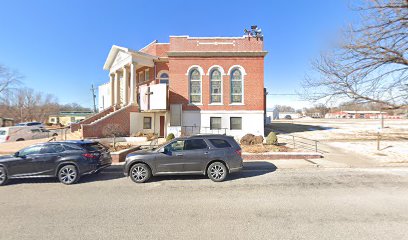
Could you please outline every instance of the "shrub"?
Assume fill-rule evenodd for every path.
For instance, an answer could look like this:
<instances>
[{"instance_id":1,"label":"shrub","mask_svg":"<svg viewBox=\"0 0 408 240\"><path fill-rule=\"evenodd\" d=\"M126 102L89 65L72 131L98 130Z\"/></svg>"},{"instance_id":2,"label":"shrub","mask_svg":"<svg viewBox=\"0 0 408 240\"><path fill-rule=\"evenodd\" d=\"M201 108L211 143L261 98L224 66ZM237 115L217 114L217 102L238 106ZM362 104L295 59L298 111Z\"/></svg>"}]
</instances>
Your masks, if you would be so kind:
<instances>
[{"instance_id":1,"label":"shrub","mask_svg":"<svg viewBox=\"0 0 408 240\"><path fill-rule=\"evenodd\" d=\"M175 138L174 134L172 133L171 133L167 135L166 140L166 141L170 141Z\"/></svg>"},{"instance_id":2,"label":"shrub","mask_svg":"<svg viewBox=\"0 0 408 240\"><path fill-rule=\"evenodd\" d=\"M277 145L278 143L278 139L276 133L272 132L270 132L266 138L266 143L268 144Z\"/></svg>"},{"instance_id":3,"label":"shrub","mask_svg":"<svg viewBox=\"0 0 408 240\"><path fill-rule=\"evenodd\" d=\"M254 144L262 144L264 140L263 136L259 135L260 136L255 136L254 140Z\"/></svg>"}]
</instances>

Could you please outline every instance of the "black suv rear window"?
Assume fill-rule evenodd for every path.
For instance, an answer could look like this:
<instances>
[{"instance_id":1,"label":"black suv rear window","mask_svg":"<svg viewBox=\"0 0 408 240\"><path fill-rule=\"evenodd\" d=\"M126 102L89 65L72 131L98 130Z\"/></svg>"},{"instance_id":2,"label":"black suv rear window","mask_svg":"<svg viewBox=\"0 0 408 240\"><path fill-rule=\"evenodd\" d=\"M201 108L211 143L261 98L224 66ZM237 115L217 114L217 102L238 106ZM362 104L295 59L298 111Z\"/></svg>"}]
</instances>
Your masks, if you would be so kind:
<instances>
[{"instance_id":1,"label":"black suv rear window","mask_svg":"<svg viewBox=\"0 0 408 240\"><path fill-rule=\"evenodd\" d=\"M209 140L214 147L219 148L227 148L232 146L225 140L221 139L220 139L209 139Z\"/></svg>"},{"instance_id":2,"label":"black suv rear window","mask_svg":"<svg viewBox=\"0 0 408 240\"><path fill-rule=\"evenodd\" d=\"M82 147L88 151L90 152L99 151L103 151L107 148L101 144L97 143L92 143L90 144L83 144Z\"/></svg>"}]
</instances>

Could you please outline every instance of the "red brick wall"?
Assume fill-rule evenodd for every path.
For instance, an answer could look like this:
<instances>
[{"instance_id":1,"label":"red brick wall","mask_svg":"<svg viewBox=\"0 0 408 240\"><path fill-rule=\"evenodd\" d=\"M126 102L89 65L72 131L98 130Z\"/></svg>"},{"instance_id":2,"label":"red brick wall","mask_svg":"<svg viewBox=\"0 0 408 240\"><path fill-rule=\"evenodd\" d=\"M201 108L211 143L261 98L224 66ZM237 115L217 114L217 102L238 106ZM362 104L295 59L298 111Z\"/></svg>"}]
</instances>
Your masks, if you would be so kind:
<instances>
[{"instance_id":1,"label":"red brick wall","mask_svg":"<svg viewBox=\"0 0 408 240\"><path fill-rule=\"evenodd\" d=\"M170 52L187 51L263 51L263 41L252 38L245 37L241 38L205 38L183 37L170 37ZM223 44L217 44L219 43L225 43Z\"/></svg>"},{"instance_id":2,"label":"red brick wall","mask_svg":"<svg viewBox=\"0 0 408 240\"><path fill-rule=\"evenodd\" d=\"M178 57L169 57L170 83L170 100L169 98L170 103L183 103L183 110L195 110L199 109L204 110L264 110L264 57ZM225 74L228 74L228 70L234 65L239 65L243 67L247 75L243 75L244 89L244 105L230 105L230 77L227 75L223 76L223 105L219 106L209 106L210 100L210 84L209 77L207 74L209 68L214 65L220 65L224 70ZM203 68L205 75L202 76L202 106L188 106L189 92L189 83L187 71L191 65L198 65Z\"/></svg>"},{"instance_id":3,"label":"red brick wall","mask_svg":"<svg viewBox=\"0 0 408 240\"><path fill-rule=\"evenodd\" d=\"M109 124L116 124L120 125L123 131L128 135L129 135L130 131L130 112L138 112L138 107L136 106L129 106L124 109L119 110L115 113L107 118L103 119L100 121L90 125L86 124L82 125L83 129L83 137L85 138L96 137L103 137L104 135L104 128Z\"/></svg>"}]
</instances>

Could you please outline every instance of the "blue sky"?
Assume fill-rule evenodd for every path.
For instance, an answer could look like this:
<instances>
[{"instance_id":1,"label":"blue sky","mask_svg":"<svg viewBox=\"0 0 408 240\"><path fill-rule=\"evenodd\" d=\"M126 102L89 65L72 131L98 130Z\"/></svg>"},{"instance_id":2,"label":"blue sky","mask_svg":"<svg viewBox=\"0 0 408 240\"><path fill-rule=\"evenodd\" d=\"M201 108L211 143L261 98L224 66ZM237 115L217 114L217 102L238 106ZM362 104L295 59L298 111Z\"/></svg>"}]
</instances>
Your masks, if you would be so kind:
<instances>
[{"instance_id":1,"label":"blue sky","mask_svg":"<svg viewBox=\"0 0 408 240\"><path fill-rule=\"evenodd\" d=\"M328 47L332 40L336 39L339 29L355 17L349 9L349 1L343 0L239 1L114 1L84 1L80 0L60 1L52 1L38 0L34 1L8 0L1 0L0 29L0 63L19 71L25 76L24 85L38 91L55 94L61 103L76 102L84 106L92 106L91 84L98 85L108 81L108 74L102 68L110 48L114 44L138 50L156 38L159 42L169 42L168 35L213 36L243 36L243 29L255 24L262 28L264 34L265 48L269 53L265 60L265 84L269 93L294 93L300 86L300 82L310 70L310 61L319 55L320 51ZM308 103L298 102L298 96L268 96L268 107L278 104L290 104L298 108Z\"/></svg>"}]
</instances>

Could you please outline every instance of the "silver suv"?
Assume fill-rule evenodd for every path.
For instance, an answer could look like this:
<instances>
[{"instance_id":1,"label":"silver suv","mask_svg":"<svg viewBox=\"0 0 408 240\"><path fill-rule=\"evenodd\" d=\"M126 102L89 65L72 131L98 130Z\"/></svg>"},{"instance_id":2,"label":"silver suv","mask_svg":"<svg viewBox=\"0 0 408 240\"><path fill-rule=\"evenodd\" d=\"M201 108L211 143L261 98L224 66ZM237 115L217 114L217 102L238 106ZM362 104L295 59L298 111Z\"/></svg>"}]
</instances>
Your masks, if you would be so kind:
<instances>
[{"instance_id":1,"label":"silver suv","mask_svg":"<svg viewBox=\"0 0 408 240\"><path fill-rule=\"evenodd\" d=\"M145 182L152 176L167 175L200 174L207 175L212 181L219 182L225 180L228 174L234 172L241 170L243 166L243 160L241 156L241 148L233 137L222 135L197 135L192 137L182 138L177 138L155 149L149 150L141 150L127 155L124 170L125 176L129 176L134 182L139 183Z\"/></svg>"}]
</instances>

